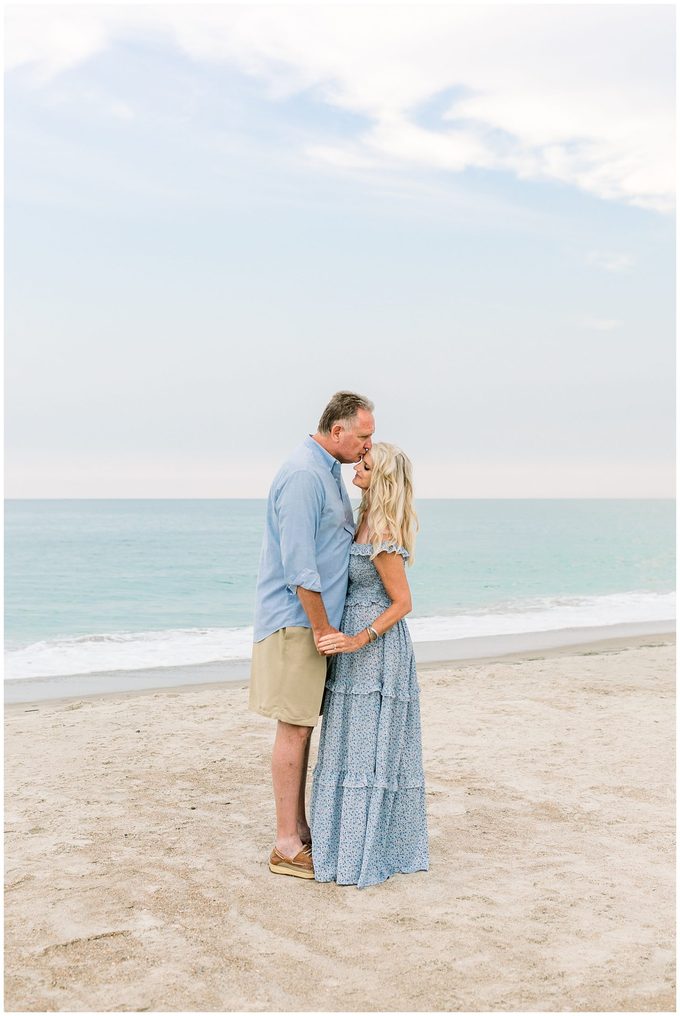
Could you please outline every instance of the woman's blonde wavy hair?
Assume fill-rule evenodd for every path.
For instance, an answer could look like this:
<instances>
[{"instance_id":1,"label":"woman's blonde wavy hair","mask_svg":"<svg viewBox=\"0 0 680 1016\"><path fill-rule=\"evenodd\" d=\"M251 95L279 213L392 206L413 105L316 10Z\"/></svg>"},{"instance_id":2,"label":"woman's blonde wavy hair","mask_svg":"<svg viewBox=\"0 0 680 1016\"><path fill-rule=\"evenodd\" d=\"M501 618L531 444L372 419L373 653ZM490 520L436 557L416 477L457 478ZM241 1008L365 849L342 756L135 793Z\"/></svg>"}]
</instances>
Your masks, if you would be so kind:
<instances>
[{"instance_id":1,"label":"woman's blonde wavy hair","mask_svg":"<svg viewBox=\"0 0 680 1016\"><path fill-rule=\"evenodd\" d=\"M358 509L357 530L366 521L368 530L368 541L373 545L372 560L380 551L382 541L394 541L409 552L408 564L413 564L414 558L415 537L418 530L418 521L413 506L412 464L402 450L391 444L379 442L373 444L370 453L372 460L369 489L364 492Z\"/></svg>"}]
</instances>

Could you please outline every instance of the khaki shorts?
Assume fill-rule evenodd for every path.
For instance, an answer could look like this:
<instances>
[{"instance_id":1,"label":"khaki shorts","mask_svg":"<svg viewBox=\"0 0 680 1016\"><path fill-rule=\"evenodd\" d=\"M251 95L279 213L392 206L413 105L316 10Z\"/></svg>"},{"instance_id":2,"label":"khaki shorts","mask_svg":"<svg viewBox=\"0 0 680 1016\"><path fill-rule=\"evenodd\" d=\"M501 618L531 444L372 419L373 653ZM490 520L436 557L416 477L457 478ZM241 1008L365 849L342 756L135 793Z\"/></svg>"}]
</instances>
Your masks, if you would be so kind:
<instances>
[{"instance_id":1,"label":"khaki shorts","mask_svg":"<svg viewBox=\"0 0 680 1016\"><path fill-rule=\"evenodd\" d=\"M318 653L311 629L297 626L289 626L273 633L253 646L249 698L249 709L265 716L301 726L315 726L320 715L327 670L327 658Z\"/></svg>"}]
</instances>

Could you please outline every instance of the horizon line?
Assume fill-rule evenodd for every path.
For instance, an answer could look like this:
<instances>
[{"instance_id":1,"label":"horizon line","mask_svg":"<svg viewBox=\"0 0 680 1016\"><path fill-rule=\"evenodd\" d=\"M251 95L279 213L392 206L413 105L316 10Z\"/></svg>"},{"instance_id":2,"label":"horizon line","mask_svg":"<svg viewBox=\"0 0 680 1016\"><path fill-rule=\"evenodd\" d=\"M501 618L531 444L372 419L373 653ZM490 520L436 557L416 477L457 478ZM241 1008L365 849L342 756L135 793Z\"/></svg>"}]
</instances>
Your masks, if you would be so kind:
<instances>
[{"instance_id":1,"label":"horizon line","mask_svg":"<svg viewBox=\"0 0 680 1016\"><path fill-rule=\"evenodd\" d=\"M546 496L529 497L513 496L490 496L416 497L413 501L450 501L455 500L486 501L510 500L525 501L548 500L554 501L573 500L615 500L676 501L676 495L658 496L635 496L631 495L619 496L593 495ZM267 501L268 495L257 497L230 497L208 496L186 497L179 496L163 497L118 496L110 497L89 496L85 497L62 497L56 496L34 497L5 497L3 502L34 501Z\"/></svg>"}]
</instances>

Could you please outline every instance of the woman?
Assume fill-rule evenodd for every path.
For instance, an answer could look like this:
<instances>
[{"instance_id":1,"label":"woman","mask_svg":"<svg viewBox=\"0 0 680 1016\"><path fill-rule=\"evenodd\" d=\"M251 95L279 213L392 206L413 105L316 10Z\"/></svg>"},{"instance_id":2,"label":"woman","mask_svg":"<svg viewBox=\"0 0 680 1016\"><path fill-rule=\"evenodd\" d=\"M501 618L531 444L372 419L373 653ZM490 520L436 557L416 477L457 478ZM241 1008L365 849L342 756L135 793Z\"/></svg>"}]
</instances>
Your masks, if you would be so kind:
<instances>
[{"instance_id":1,"label":"woman","mask_svg":"<svg viewBox=\"0 0 680 1016\"><path fill-rule=\"evenodd\" d=\"M353 484L363 490L354 542L350 551L349 582L340 633L323 636L318 648L333 659L329 669L323 707L324 716L312 791L312 852L316 880L363 887L381 882L394 873L429 869L417 677L412 645L404 619L412 607L404 560L412 559L417 520L412 507L411 461L396 446L377 442L356 466Z\"/></svg>"}]
</instances>

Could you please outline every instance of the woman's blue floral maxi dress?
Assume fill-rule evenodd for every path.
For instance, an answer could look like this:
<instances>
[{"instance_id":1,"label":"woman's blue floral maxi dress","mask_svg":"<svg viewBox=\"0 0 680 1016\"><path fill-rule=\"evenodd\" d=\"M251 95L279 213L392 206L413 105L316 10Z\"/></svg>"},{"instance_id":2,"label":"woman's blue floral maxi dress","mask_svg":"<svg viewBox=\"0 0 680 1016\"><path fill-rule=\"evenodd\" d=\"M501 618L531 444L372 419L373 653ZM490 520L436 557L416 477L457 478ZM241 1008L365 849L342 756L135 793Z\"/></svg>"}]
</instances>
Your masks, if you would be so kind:
<instances>
[{"instance_id":1,"label":"woman's blue floral maxi dress","mask_svg":"<svg viewBox=\"0 0 680 1016\"><path fill-rule=\"evenodd\" d=\"M379 639L357 651L332 657L324 695L323 719L311 799L313 857L316 881L365 886L382 882L394 873L427 870L429 866L418 686L412 643L403 618ZM341 631L352 636L370 624L391 602L371 558L372 545L354 543L350 551L348 592L341 625ZM408 556L406 549L385 542L380 549Z\"/></svg>"}]
</instances>

